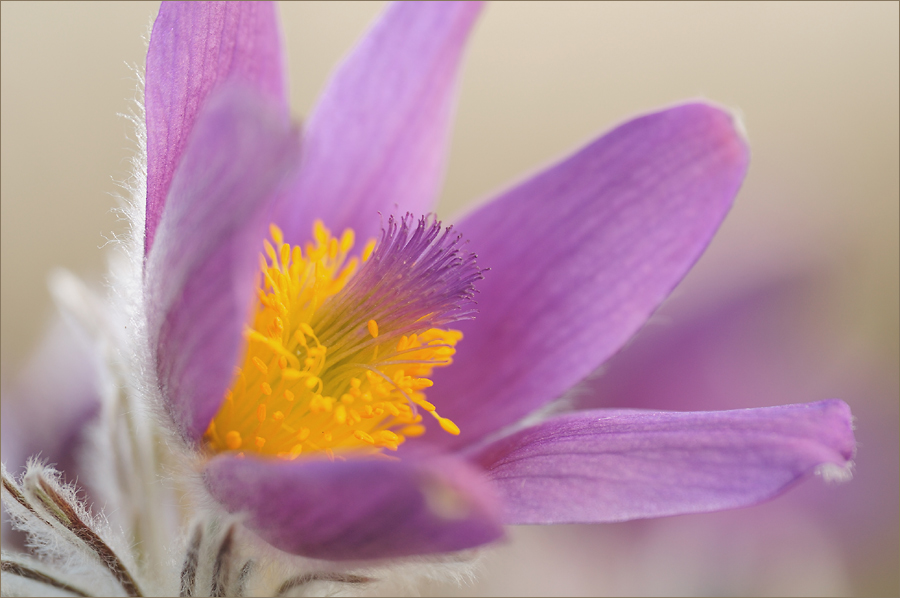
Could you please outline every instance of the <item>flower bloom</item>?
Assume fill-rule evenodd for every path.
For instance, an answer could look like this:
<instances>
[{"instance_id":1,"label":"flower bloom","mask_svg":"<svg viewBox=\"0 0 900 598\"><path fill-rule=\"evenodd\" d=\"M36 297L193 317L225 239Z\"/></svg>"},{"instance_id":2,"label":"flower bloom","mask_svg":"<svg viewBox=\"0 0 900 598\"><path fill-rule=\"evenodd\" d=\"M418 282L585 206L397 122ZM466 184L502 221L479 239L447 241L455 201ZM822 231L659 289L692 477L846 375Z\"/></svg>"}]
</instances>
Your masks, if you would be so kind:
<instances>
[{"instance_id":1,"label":"flower bloom","mask_svg":"<svg viewBox=\"0 0 900 598\"><path fill-rule=\"evenodd\" d=\"M138 354L144 356L147 398L171 428L180 461L195 466L216 509L241 515L245 526L284 553L334 560L372 559L457 551L501 538L504 523L604 522L739 507L770 498L822 465L846 468L855 450L848 407L839 401L748 410L689 413L589 410L560 415L508 434L509 428L570 390L620 348L643 324L701 254L726 214L745 176L749 152L729 113L703 102L685 104L633 119L464 216L450 230L428 215L438 188L462 50L481 7L478 3L393 3L336 72L301 135L290 123L275 6L265 3L164 3L153 27L146 66L147 187L141 238Z\"/></svg>"},{"instance_id":2,"label":"flower bloom","mask_svg":"<svg viewBox=\"0 0 900 598\"><path fill-rule=\"evenodd\" d=\"M696 413L585 411L562 415L497 439L496 433L563 394L611 355L639 328L699 256L728 210L745 174L748 153L730 115L706 103L687 104L632 120L475 210L456 224L466 244L433 220L403 215L427 213L436 192L462 46L481 7L468 3L392 5L335 74L299 140L287 117L277 21L272 5L163 5L151 35L146 80L148 166L144 282L147 329L162 405L184 442L203 453L205 487L226 511L247 514L246 525L271 544L290 553L340 560L458 551L501 536L501 524L611 521L735 507L765 500L823 463L845 468L854 450L848 408L837 401L754 410ZM353 255L354 238L379 240ZM258 257L271 222L265 260ZM471 303L477 280L477 315Z\"/></svg>"}]
</instances>

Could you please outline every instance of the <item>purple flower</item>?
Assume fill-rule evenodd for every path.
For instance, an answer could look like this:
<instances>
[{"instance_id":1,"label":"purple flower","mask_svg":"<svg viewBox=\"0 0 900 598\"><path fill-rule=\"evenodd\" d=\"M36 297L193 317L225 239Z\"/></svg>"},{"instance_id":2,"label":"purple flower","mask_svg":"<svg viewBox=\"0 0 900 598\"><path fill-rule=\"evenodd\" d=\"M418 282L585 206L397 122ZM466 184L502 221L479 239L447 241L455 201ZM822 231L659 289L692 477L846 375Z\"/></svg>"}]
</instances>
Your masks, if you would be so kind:
<instances>
[{"instance_id":1,"label":"purple flower","mask_svg":"<svg viewBox=\"0 0 900 598\"><path fill-rule=\"evenodd\" d=\"M206 490L225 511L246 514L245 525L275 547L290 553L336 560L381 558L461 550L498 539L504 523L604 522L733 508L767 500L823 465L847 469L854 450L849 408L839 401L721 412L577 411L508 433L509 428L568 392L618 350L638 330L698 258L726 214L745 174L749 152L729 113L705 102L688 103L631 120L459 219L452 234L428 217L439 184L460 54L481 7L479 3L394 3L338 69L300 137L288 118L278 22L272 4L164 3L152 31L146 71L147 195L144 237L143 306L153 392L179 438L198 456ZM353 253L353 233L331 237L349 228L362 241L376 236L376 247ZM271 223L271 241L261 267L259 257Z\"/></svg>"}]
</instances>

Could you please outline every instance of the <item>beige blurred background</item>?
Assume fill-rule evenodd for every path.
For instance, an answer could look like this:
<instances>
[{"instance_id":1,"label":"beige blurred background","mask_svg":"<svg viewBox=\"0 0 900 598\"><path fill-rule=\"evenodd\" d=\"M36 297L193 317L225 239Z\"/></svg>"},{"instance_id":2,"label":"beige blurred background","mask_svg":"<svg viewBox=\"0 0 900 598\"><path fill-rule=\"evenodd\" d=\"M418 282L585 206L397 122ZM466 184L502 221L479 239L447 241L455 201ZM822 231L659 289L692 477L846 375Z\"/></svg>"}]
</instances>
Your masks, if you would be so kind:
<instances>
[{"instance_id":1,"label":"beige blurred background","mask_svg":"<svg viewBox=\"0 0 900 598\"><path fill-rule=\"evenodd\" d=\"M632 115L689 98L706 97L742 113L753 153L750 174L733 210L705 256L675 293L682 298L731 295L779 272L813 269L830 273L822 323L862 350L896 388L898 349L898 205L898 127L898 3L618 3L513 2L489 5L473 35L463 75L452 148L439 213L448 217ZM9 380L33 347L52 308L45 280L52 268L65 267L89 280L101 280L107 239L126 230L111 211L134 152L130 124L117 115L131 110L137 79L128 65L142 65L146 35L159 6L154 2L2 2L2 38L2 376ZM307 115L328 73L379 10L380 3L282 3L294 116ZM897 591L897 544L864 566L852 564L837 583L813 593ZM529 585L533 593L641 593L646 586L596 587L597 578L584 576L584 586L553 585L552 571L547 585ZM529 528L512 534L517 540L503 558L529 558L529 546L552 542L561 532ZM502 593L504 587L498 577L482 590ZM532 555L538 569L552 560ZM573 579L562 564L555 573Z\"/></svg>"}]
</instances>

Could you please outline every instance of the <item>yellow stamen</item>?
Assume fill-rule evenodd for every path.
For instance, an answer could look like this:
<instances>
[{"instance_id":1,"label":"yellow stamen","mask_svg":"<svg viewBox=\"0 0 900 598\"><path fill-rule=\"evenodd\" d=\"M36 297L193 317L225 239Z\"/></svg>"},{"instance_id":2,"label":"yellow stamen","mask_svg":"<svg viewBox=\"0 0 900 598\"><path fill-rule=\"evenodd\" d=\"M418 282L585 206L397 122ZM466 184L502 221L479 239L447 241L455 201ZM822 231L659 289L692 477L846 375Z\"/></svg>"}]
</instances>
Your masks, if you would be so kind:
<instances>
[{"instance_id":1,"label":"yellow stamen","mask_svg":"<svg viewBox=\"0 0 900 598\"><path fill-rule=\"evenodd\" d=\"M247 351L221 409L209 426L204 439L211 452L241 451L290 460L315 452L334 459L336 453L378 454L385 450L394 451L408 439L426 433L419 410L430 413L447 433L457 435L461 431L451 420L441 417L422 392L431 387L432 369L450 364L461 334L457 331L423 327L416 329L417 321L403 323L401 330L385 315L366 314L353 294L343 293L361 264L368 262L376 248L374 240L367 242L358 257L351 257L355 234L348 230L336 239L319 221L314 226L313 240L304 247L285 245L282 231L276 226L270 226L271 241L263 244L261 287L257 291L259 303L246 331Z\"/></svg>"},{"instance_id":2,"label":"yellow stamen","mask_svg":"<svg viewBox=\"0 0 900 598\"><path fill-rule=\"evenodd\" d=\"M439 423L442 428L449 433L455 435L459 435L460 431L459 427L452 421L446 418L439 418Z\"/></svg>"},{"instance_id":3,"label":"yellow stamen","mask_svg":"<svg viewBox=\"0 0 900 598\"><path fill-rule=\"evenodd\" d=\"M236 450L240 448L242 443L241 435L236 431L232 430L226 434L226 443L227 447L231 450Z\"/></svg>"}]
</instances>

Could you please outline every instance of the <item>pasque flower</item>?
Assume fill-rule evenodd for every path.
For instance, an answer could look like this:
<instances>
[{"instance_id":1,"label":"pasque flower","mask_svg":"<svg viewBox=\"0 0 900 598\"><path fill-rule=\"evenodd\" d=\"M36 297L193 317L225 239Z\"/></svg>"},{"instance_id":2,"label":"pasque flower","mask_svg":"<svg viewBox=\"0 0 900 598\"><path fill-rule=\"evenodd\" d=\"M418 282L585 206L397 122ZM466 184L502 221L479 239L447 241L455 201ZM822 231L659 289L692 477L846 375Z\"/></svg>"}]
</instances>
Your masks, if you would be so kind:
<instances>
[{"instance_id":1,"label":"pasque flower","mask_svg":"<svg viewBox=\"0 0 900 598\"><path fill-rule=\"evenodd\" d=\"M298 141L283 111L286 104L274 8L267 6L163 6L151 38L147 69L148 175L145 284L149 333L163 403L185 441L218 453L204 466L205 485L226 510L249 513L247 525L284 551L331 559L374 558L463 549L496 539L501 532L491 493L501 496L506 523L604 521L733 507L767 498L823 462L844 466L853 451L846 406L835 402L763 410L700 414L587 412L564 415L486 444L485 438L562 395L626 342L697 258L732 203L745 173L748 152L728 113L704 103L687 104L633 120L466 216L456 225L469 244L460 246L433 221L412 222L402 214L429 211L435 194L460 53L480 6L463 4L393 5L335 75L307 126L297 174ZM464 335L452 366L434 372L427 399L460 430L456 436L429 429L413 451L401 446L397 460L356 458L376 451L354 447L350 408L380 403L347 393L384 393L387 386L424 412L422 395L381 370L411 361L426 371L436 356L404 356L403 340L435 329L452 321ZM323 435L344 435L345 460L266 458L262 443L267 404L290 406L276 391L309 397L305 416L291 418L293 439L279 448L314 452ZM332 240L322 228L302 255L316 220L365 240L386 225L372 258L356 272L341 270L350 237ZM244 367L243 396L224 399L233 385L233 371L247 342L262 371L281 358L326 361L263 374ZM266 274L286 279L266 282L257 298L258 257L269 220L277 221ZM382 421L378 434L418 422L408 404L392 397L378 408L408 409ZM477 316L470 320L471 285L482 264L491 270L477 286ZM235 410L230 426L207 432L217 413ZM252 441L224 438L238 427L259 432ZM438 339L424 345L453 351L447 333L432 333ZM245 334L251 302L261 303L251 334ZM340 347L317 354L325 335ZM379 218L379 212L400 214L400 223ZM368 356L386 350L387 361Z\"/></svg>"},{"instance_id":2,"label":"pasque flower","mask_svg":"<svg viewBox=\"0 0 900 598\"><path fill-rule=\"evenodd\" d=\"M748 151L731 114L705 102L688 103L633 119L457 220L451 229L429 215L438 188L462 48L481 8L477 2L392 4L336 72L301 133L290 121L276 7L263 3L164 3L152 30L146 68L146 201L135 247L139 284L132 310L133 387L168 431L178 474L196 478L202 513L238 515L243 526L283 553L336 561L390 558L458 551L499 539L505 523L603 522L739 507L770 498L821 466L848 468L854 447L848 407L839 401L746 410L691 413L589 410L557 415L523 428L519 421L567 393L621 347L641 326L701 254L729 209L746 172ZM190 539L184 572L198 555Z\"/></svg>"}]
</instances>

